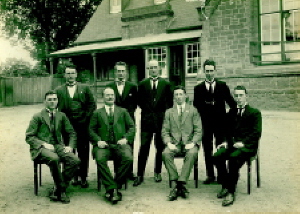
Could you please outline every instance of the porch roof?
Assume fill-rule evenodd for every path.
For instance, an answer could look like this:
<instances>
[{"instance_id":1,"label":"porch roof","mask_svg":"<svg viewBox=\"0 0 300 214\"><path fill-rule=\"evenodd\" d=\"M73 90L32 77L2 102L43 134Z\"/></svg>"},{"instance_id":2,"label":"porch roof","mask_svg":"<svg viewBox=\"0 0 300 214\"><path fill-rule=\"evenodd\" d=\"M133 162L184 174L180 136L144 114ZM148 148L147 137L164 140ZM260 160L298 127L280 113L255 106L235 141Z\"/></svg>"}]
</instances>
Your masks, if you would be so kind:
<instances>
[{"instance_id":1,"label":"porch roof","mask_svg":"<svg viewBox=\"0 0 300 214\"><path fill-rule=\"evenodd\" d=\"M90 44L77 46L53 52L53 53L49 54L49 57L64 57L92 53L96 53L105 52L113 50L117 50L134 49L144 47L144 46L164 44L172 42L176 42L194 39L201 37L201 30L195 30L191 31L187 31L175 33L166 33L154 35L143 37L139 37L130 39L126 39L118 41L112 41Z\"/></svg>"}]
</instances>

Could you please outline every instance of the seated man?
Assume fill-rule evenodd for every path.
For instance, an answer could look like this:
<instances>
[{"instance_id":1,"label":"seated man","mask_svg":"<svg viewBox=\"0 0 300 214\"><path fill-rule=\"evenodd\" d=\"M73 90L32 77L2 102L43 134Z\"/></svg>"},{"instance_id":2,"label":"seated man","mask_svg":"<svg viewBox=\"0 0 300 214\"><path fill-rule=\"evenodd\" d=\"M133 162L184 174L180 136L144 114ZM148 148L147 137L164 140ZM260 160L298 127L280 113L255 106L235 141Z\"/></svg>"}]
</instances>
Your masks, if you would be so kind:
<instances>
[{"instance_id":1,"label":"seated man","mask_svg":"<svg viewBox=\"0 0 300 214\"><path fill-rule=\"evenodd\" d=\"M45 95L45 108L40 112L34 115L26 131L26 141L30 146L30 151L32 160L36 160L46 164L49 166L55 185L50 194L50 199L54 201L60 201L63 203L69 203L70 199L66 194L66 190L71 180L78 169L80 162L79 158L74 155L72 151L76 146L76 134L73 128L65 114L56 110L58 100L56 92L52 91L48 91ZM68 135L69 142L68 147L63 143L62 132ZM64 163L64 171L61 173L60 162Z\"/></svg>"},{"instance_id":2,"label":"seated man","mask_svg":"<svg viewBox=\"0 0 300 214\"><path fill-rule=\"evenodd\" d=\"M170 193L168 197L170 201L176 200L178 196L187 197L188 191L185 186L186 183L190 175L191 170L194 165L194 162L197 160L199 147L201 142L202 130L201 120L197 110L192 106L186 103L187 96L185 88L182 86L177 86L174 90L174 99L175 105L171 108L166 111L162 129L162 135L163 141L167 146L163 152L163 161L168 172L170 181L176 181L176 186ZM185 156L181 174L179 177L176 167L174 163L174 156L177 154L182 154Z\"/></svg>"},{"instance_id":3,"label":"seated man","mask_svg":"<svg viewBox=\"0 0 300 214\"><path fill-rule=\"evenodd\" d=\"M225 198L222 203L223 206L232 205L236 197L234 196L239 176L239 170L249 158L256 155L258 147L259 140L261 136L262 124L261 112L257 109L250 107L247 102L247 92L245 86L238 86L234 88L234 97L237 103L237 108L231 109L227 114L227 134L226 138L227 142L224 142L217 147L218 149L214 155L214 162L220 173L219 175L222 186L221 191L217 195L218 198ZM228 160L228 172L226 166L226 160Z\"/></svg>"},{"instance_id":4,"label":"seated man","mask_svg":"<svg viewBox=\"0 0 300 214\"><path fill-rule=\"evenodd\" d=\"M91 119L90 126L89 125L91 142L93 145L92 153L97 165L97 169L100 175L101 180L106 189L105 197L114 204L118 203L118 201L122 200L122 194L118 191L126 181L131 171L131 167L133 159L131 146L127 143L133 142L135 134L135 126L133 121L126 109L121 108L114 105L115 99L114 89L106 88L103 92L105 106L95 111ZM109 168L107 162L111 157L114 161L115 169L115 178L113 178Z\"/></svg>"}]
</instances>

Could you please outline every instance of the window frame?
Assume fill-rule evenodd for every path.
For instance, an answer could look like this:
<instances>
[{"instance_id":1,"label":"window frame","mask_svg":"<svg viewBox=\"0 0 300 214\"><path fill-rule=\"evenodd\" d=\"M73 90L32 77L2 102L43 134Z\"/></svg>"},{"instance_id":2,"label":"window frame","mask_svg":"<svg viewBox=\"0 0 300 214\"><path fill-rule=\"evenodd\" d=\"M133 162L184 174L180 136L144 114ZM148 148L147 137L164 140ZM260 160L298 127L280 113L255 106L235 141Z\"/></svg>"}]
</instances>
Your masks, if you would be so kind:
<instances>
[{"instance_id":1,"label":"window frame","mask_svg":"<svg viewBox=\"0 0 300 214\"><path fill-rule=\"evenodd\" d=\"M195 42L191 43L186 43L184 46L184 58L185 76L188 77L193 77L197 76L200 68L201 71L201 46L200 42ZM197 49L199 50L196 50L197 54L198 61L196 65L196 72L190 73L188 72L189 68L189 64L190 64L188 60L196 57L189 58L188 55L188 47L191 45L197 45ZM194 53L195 51L195 49L192 49ZM192 67L194 67L193 65Z\"/></svg>"},{"instance_id":2,"label":"window frame","mask_svg":"<svg viewBox=\"0 0 300 214\"><path fill-rule=\"evenodd\" d=\"M158 61L162 69L164 68L161 65L163 63L165 64L164 69L164 70L165 71L161 70L160 75L160 77L165 78L169 78L169 47L167 46L157 46L155 47L151 47L144 49L145 51L145 77L147 78L149 77L149 73L147 68L149 60L156 59L157 61L157 58L153 57L150 58L149 55L152 53L149 53L149 50L152 50L165 49L165 53L163 54L167 55L163 58L163 57L160 58L165 60L158 60ZM157 53L152 56L159 56L159 55L158 51Z\"/></svg>"}]
</instances>

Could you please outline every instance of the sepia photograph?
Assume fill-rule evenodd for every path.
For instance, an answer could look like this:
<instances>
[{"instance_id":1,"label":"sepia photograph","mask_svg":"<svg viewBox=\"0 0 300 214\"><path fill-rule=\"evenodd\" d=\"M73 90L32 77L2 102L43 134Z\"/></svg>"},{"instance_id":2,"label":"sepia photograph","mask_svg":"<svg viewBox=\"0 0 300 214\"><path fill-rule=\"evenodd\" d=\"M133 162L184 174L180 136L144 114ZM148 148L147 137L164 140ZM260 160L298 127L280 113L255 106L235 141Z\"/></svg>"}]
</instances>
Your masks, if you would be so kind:
<instances>
[{"instance_id":1,"label":"sepia photograph","mask_svg":"<svg viewBox=\"0 0 300 214\"><path fill-rule=\"evenodd\" d=\"M300 179L300 63L300 0L51 0L0 0L0 213L79 213L135 214L249 213L300 213Z\"/></svg>"}]
</instances>

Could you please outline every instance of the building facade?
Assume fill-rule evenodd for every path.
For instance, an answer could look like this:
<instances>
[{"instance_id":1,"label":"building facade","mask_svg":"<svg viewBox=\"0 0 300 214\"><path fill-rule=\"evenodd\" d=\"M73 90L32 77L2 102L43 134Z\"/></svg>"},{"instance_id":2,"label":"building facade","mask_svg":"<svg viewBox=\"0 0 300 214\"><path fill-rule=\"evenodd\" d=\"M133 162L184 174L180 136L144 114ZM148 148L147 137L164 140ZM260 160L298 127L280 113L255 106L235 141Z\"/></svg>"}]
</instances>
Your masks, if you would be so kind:
<instances>
[{"instance_id":1,"label":"building facade","mask_svg":"<svg viewBox=\"0 0 300 214\"><path fill-rule=\"evenodd\" d=\"M217 62L217 77L227 82L231 89L235 86L241 84L246 86L249 91L249 99L252 105L262 109L300 111L300 0L158 0L103 0L92 18L76 41L74 47L52 53L50 57L72 58L80 68L91 71L95 87L99 93L102 86L113 79L113 67L116 61L123 61L128 64L129 78L132 82L137 82L148 76L145 67L150 59L157 59L162 67L162 77L169 79L173 85L181 84L186 86L190 99L193 99L193 87L204 78L201 65L209 57Z\"/></svg>"}]
</instances>

